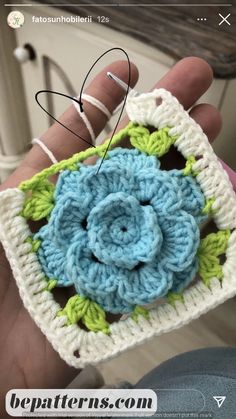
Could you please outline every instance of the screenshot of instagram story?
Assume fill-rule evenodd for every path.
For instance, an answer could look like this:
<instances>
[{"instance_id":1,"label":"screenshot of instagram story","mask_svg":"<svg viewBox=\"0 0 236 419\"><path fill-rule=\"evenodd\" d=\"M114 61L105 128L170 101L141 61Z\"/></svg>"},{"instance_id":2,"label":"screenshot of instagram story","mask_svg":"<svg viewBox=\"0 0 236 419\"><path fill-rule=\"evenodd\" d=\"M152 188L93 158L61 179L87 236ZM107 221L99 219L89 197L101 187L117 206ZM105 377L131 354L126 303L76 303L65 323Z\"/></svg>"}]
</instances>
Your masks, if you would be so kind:
<instances>
[{"instance_id":1,"label":"screenshot of instagram story","mask_svg":"<svg viewBox=\"0 0 236 419\"><path fill-rule=\"evenodd\" d=\"M0 352L0 413L2 417L21 416L169 417L185 417L231 419L236 418L236 310L236 9L236 1L126 0L74 0L4 1L0 5Z\"/></svg>"}]
</instances>

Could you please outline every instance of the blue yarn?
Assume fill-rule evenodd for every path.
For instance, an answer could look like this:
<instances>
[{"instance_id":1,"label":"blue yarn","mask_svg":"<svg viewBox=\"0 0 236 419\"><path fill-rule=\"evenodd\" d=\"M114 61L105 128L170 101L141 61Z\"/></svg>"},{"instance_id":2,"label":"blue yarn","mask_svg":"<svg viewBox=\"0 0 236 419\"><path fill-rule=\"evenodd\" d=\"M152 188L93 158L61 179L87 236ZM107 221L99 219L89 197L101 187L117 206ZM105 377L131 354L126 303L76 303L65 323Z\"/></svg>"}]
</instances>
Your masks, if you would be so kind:
<instances>
[{"instance_id":1,"label":"blue yarn","mask_svg":"<svg viewBox=\"0 0 236 419\"><path fill-rule=\"evenodd\" d=\"M153 156L148 156L135 149L130 150L118 148L109 152L98 173L99 159L94 166L79 165L78 171L65 171L60 175L56 186L55 197L56 202L47 225L41 228L34 238L42 240L38 253L39 260L47 277L58 279L58 285L66 286L73 284L80 295L86 296L100 304L107 312L118 313L130 312L138 304L146 304L166 295L170 290L179 292L193 280L197 270L196 252L199 245L200 236L198 223L202 220L201 212L205 202L204 197L197 182L191 176L183 176L182 172L177 170L165 171L160 170L160 162Z\"/></svg>"},{"instance_id":2,"label":"blue yarn","mask_svg":"<svg viewBox=\"0 0 236 419\"><path fill-rule=\"evenodd\" d=\"M38 250L38 256L43 267L45 273L48 279L57 279L57 286L70 286L74 284L71 279L67 278L66 273L66 261L64 252L57 246L55 246L54 242L49 238L47 225L41 228L40 232L35 235L35 239L40 239L42 242Z\"/></svg>"},{"instance_id":3,"label":"blue yarn","mask_svg":"<svg viewBox=\"0 0 236 419\"><path fill-rule=\"evenodd\" d=\"M176 293L179 293L190 284L195 277L196 273L198 269L198 261L196 257L193 262L187 267L183 271L174 273L174 278L173 282L172 291Z\"/></svg>"},{"instance_id":4,"label":"blue yarn","mask_svg":"<svg viewBox=\"0 0 236 419\"><path fill-rule=\"evenodd\" d=\"M155 212L151 206L141 206L138 200L134 197L123 192L119 192L110 194L91 211L88 218L88 231L89 247L95 256L104 264L109 265L114 264L119 267L131 270L140 262L151 262L157 255L160 250L163 240L162 233L158 224Z\"/></svg>"},{"instance_id":5,"label":"blue yarn","mask_svg":"<svg viewBox=\"0 0 236 419\"><path fill-rule=\"evenodd\" d=\"M177 182L181 192L183 201L182 209L194 216L198 223L200 223L206 219L207 217L201 214L201 210L203 209L205 204L205 200L204 196L201 191L200 187L192 176L183 176L182 172L175 169L168 172Z\"/></svg>"}]
</instances>

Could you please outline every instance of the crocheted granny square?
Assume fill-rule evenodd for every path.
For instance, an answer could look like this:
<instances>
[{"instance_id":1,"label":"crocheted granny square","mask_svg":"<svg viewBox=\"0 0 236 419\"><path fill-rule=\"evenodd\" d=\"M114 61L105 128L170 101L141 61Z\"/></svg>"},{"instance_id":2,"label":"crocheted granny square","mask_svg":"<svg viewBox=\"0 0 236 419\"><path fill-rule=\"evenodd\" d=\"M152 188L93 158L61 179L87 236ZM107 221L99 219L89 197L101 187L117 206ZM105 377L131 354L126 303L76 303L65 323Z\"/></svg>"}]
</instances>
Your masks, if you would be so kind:
<instances>
[{"instance_id":1,"label":"crocheted granny square","mask_svg":"<svg viewBox=\"0 0 236 419\"><path fill-rule=\"evenodd\" d=\"M80 367L107 359L151 337L180 327L236 294L236 197L229 180L200 126L195 122L172 95L163 89L157 89L149 93L127 98L126 108L130 121L127 126L114 136L109 150L99 170L108 142L79 153L44 170L15 189L8 189L0 194L0 236L26 308L62 358L71 366ZM171 160L171 153L175 147L185 160L184 168L165 169L164 160ZM214 221L217 231L206 234L200 227L210 218ZM64 287L66 299L65 304L60 304L55 300L56 287ZM118 145L126 136L130 139L133 149L122 148ZM32 222L44 221L36 234L31 231ZM98 156L94 165L87 165L83 162L90 156ZM58 173L57 183L53 184L49 177ZM116 320L110 321L110 314L116 315Z\"/></svg>"}]
</instances>

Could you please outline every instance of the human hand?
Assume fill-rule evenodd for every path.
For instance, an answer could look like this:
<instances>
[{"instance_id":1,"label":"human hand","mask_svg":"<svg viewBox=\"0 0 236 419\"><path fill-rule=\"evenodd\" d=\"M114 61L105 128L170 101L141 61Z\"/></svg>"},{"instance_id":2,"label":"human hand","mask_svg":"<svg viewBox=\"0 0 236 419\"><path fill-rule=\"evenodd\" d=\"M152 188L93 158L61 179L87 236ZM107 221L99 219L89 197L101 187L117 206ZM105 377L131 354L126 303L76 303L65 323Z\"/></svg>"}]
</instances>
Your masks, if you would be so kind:
<instances>
[{"instance_id":1,"label":"human hand","mask_svg":"<svg viewBox=\"0 0 236 419\"><path fill-rule=\"evenodd\" d=\"M5 393L11 388L64 388L78 372L64 363L38 328L24 308L8 263L1 247L0 252L1 273L0 278L0 296L1 300L0 313L2 327L1 340L0 380L2 411ZM211 69L206 62L197 58L186 58L177 64L159 81L155 87L162 87L170 91L181 102L185 109L189 109L209 87L213 78ZM120 87L106 77L107 70L113 73L123 80L127 82L127 62L120 61L112 64L104 69L92 82L86 92L100 100L112 112L120 102L124 93ZM59 160L67 158L73 154L86 148L86 144L56 123L40 138ZM29 178L51 164L47 156L36 144L30 151L21 165L0 188L2 190L11 187L15 187L24 180ZM221 119L218 111L212 105L202 104L193 107L190 114L202 127L211 142L217 135L221 126ZM78 133L89 142L91 140L85 125L72 105L61 117L60 121L74 131ZM106 122L104 114L85 101L84 109L97 135L102 130ZM138 76L137 68L132 64L132 87L136 83ZM232 177L232 181L236 186L236 177Z\"/></svg>"}]
</instances>

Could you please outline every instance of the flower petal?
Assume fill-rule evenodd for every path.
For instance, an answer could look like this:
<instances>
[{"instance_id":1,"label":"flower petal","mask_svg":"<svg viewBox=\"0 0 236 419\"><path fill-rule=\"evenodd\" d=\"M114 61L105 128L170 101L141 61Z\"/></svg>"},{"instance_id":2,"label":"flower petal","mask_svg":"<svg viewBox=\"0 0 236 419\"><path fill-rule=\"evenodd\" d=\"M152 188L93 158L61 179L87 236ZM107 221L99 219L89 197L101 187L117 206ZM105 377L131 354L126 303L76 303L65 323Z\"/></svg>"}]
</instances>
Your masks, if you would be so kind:
<instances>
[{"instance_id":1,"label":"flower petal","mask_svg":"<svg viewBox=\"0 0 236 419\"><path fill-rule=\"evenodd\" d=\"M89 250L86 235L79 233L68 250L66 257L66 271L68 276L72 279L77 292L81 295L88 297L102 306L107 311L114 313L120 313L129 312L132 310L133 306L120 298L117 291L119 282L122 282L127 272L113 265L109 266L101 263L94 257L93 253Z\"/></svg>"},{"instance_id":2,"label":"flower petal","mask_svg":"<svg viewBox=\"0 0 236 419\"><path fill-rule=\"evenodd\" d=\"M163 172L159 170L153 170L149 172L147 171L141 171L136 174L135 179L135 190L133 194L141 203L148 204L152 206L157 214L157 215L170 214L174 214L177 210L181 209L182 204L181 195L176 180L169 176L167 172Z\"/></svg>"},{"instance_id":3,"label":"flower petal","mask_svg":"<svg viewBox=\"0 0 236 419\"><path fill-rule=\"evenodd\" d=\"M108 152L108 159L104 160L103 165L106 165L106 167L111 164L113 166L115 163L120 169L129 168L134 174L142 170L158 169L160 166L160 161L154 156L147 156L143 153L136 149L127 149L118 147ZM97 165L101 164L98 160Z\"/></svg>"},{"instance_id":4,"label":"flower petal","mask_svg":"<svg viewBox=\"0 0 236 419\"><path fill-rule=\"evenodd\" d=\"M87 205L86 199L83 202L82 198L73 193L68 192L57 202L52 212L49 224L49 232L53 241L62 247L67 248L73 238L79 231L83 232L86 227L84 223L86 224L86 218L88 214Z\"/></svg>"},{"instance_id":5,"label":"flower petal","mask_svg":"<svg viewBox=\"0 0 236 419\"><path fill-rule=\"evenodd\" d=\"M134 187L134 178L132 172L129 168L120 168L115 165L111 165L109 161L109 165L103 165L97 173L98 167L96 166L88 166L88 171L84 170L82 174L79 179L77 187L77 195L87 202L85 203L90 212L98 203L104 199L111 193L122 192L129 193Z\"/></svg>"},{"instance_id":6,"label":"flower petal","mask_svg":"<svg viewBox=\"0 0 236 419\"><path fill-rule=\"evenodd\" d=\"M173 285L171 289L172 292L178 293L182 291L192 282L195 277L196 274L198 269L198 262L196 257L193 262L186 268L183 271L174 273L173 281Z\"/></svg>"},{"instance_id":7,"label":"flower petal","mask_svg":"<svg viewBox=\"0 0 236 419\"><path fill-rule=\"evenodd\" d=\"M102 305L104 309L108 312L115 314L119 314L128 313L132 312L135 306L133 303L129 303L119 296L118 291L111 293L105 298L99 296L98 300L98 304Z\"/></svg>"},{"instance_id":8,"label":"flower petal","mask_svg":"<svg viewBox=\"0 0 236 419\"><path fill-rule=\"evenodd\" d=\"M182 171L176 170L172 170L168 172L172 178L176 180L182 195L182 209L187 212L194 216L195 218L198 217L198 222L202 221L207 217L200 215L205 205L205 199L200 187L196 180L191 176L184 176Z\"/></svg>"},{"instance_id":9,"label":"flower petal","mask_svg":"<svg viewBox=\"0 0 236 419\"><path fill-rule=\"evenodd\" d=\"M99 261L88 247L88 242L86 233L78 233L69 248L66 255L66 269L68 276L70 276L73 282L78 290L83 289L94 295L97 294L101 295L115 291L117 288L120 277L123 277L124 272L115 266L113 265L109 266L99 262ZM94 298L95 302L96 298Z\"/></svg>"},{"instance_id":10,"label":"flower petal","mask_svg":"<svg viewBox=\"0 0 236 419\"><path fill-rule=\"evenodd\" d=\"M135 198L124 193L120 193L110 194L92 210L88 218L88 229L89 247L100 261L106 264L114 264L123 268L132 269L140 262L150 262L156 257L162 243L162 234L157 222L157 217L151 206L142 207Z\"/></svg>"},{"instance_id":11,"label":"flower petal","mask_svg":"<svg viewBox=\"0 0 236 419\"><path fill-rule=\"evenodd\" d=\"M190 265L195 257L200 240L200 233L199 228L194 218L189 214L181 210L174 216L168 216L160 218L159 221L163 236L163 245L160 252L160 259L167 269L171 269L175 272L181 272Z\"/></svg>"},{"instance_id":12,"label":"flower petal","mask_svg":"<svg viewBox=\"0 0 236 419\"><path fill-rule=\"evenodd\" d=\"M144 265L137 269L132 271L123 281L119 283L119 293L121 297L127 302L134 305L141 304L139 305L150 303L156 299L164 296L168 292L172 285L173 272L169 270L164 268L162 264L153 263Z\"/></svg>"},{"instance_id":13,"label":"flower petal","mask_svg":"<svg viewBox=\"0 0 236 419\"><path fill-rule=\"evenodd\" d=\"M48 226L44 226L34 237L41 240L41 244L37 252L38 258L44 272L48 279L57 279L57 286L70 286L73 284L72 280L67 277L65 273L65 268L66 260L64 252L56 246L53 242L49 237L48 230Z\"/></svg>"},{"instance_id":14,"label":"flower petal","mask_svg":"<svg viewBox=\"0 0 236 419\"><path fill-rule=\"evenodd\" d=\"M77 189L77 184L80 173L79 166L77 171L64 170L59 176L57 181L54 195L56 200L60 199L59 198L64 196L69 191L72 193L76 193Z\"/></svg>"}]
</instances>

